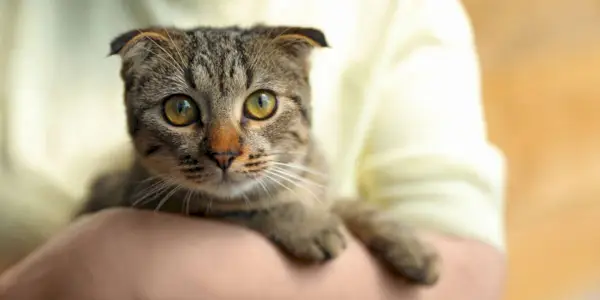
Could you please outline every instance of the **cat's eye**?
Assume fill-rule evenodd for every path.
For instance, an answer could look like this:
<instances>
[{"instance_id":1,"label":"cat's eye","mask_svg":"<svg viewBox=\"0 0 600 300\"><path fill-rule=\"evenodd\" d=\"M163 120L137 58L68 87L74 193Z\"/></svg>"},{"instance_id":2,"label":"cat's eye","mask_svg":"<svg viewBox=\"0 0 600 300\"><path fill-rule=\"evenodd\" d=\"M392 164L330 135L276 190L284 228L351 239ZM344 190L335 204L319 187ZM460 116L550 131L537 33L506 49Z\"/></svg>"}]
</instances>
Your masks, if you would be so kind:
<instances>
[{"instance_id":1,"label":"cat's eye","mask_svg":"<svg viewBox=\"0 0 600 300\"><path fill-rule=\"evenodd\" d=\"M181 95L173 95L166 99L164 103L163 108L164 116L167 122L175 126L186 126L190 125L198 120L199 116L199 112L197 107L195 103L189 96Z\"/></svg>"},{"instance_id":2,"label":"cat's eye","mask_svg":"<svg viewBox=\"0 0 600 300\"><path fill-rule=\"evenodd\" d=\"M259 90L250 95L246 100L244 104L244 114L247 118L255 120L265 120L273 116L276 111L278 105L276 95L275 97L274 93L266 90Z\"/></svg>"}]
</instances>

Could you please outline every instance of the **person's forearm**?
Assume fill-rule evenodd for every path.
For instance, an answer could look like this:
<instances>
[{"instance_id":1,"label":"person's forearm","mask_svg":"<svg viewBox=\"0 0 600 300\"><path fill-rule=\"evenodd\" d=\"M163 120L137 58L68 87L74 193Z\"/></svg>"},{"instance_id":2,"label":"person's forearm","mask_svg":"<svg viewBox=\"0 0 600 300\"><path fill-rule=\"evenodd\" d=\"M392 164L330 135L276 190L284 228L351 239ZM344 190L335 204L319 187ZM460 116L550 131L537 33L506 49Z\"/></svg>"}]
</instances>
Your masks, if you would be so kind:
<instances>
[{"instance_id":1,"label":"person's forearm","mask_svg":"<svg viewBox=\"0 0 600 300\"><path fill-rule=\"evenodd\" d=\"M413 299L432 300L436 299L453 300L468 300L472 299L483 300L497 300L503 298L506 269L506 260L504 254L492 247L476 241L454 238L436 234L424 234L423 237L436 247L442 256L443 262L441 282L432 289L421 291L418 297Z\"/></svg>"},{"instance_id":2,"label":"person's forearm","mask_svg":"<svg viewBox=\"0 0 600 300\"><path fill-rule=\"evenodd\" d=\"M246 229L221 223L198 220L148 212L117 210L110 213L101 213L84 222L80 222L48 243L27 259L0 276L0 299L28 299L35 300L62 299L78 299L110 295L111 299L137 299L142 295L149 299L177 298L184 299L306 300L311 299L379 300L392 299L496 300L501 298L504 272L504 257L491 247L472 241L463 241L432 234L423 235L443 254L442 276L438 285L430 289L415 288L404 284L384 271L357 242L351 241L345 252L338 258L323 266L302 267L281 254L272 244L261 236ZM47 295L74 295L70 297L51 298Z\"/></svg>"},{"instance_id":3,"label":"person's forearm","mask_svg":"<svg viewBox=\"0 0 600 300\"><path fill-rule=\"evenodd\" d=\"M197 251L204 254L196 262L199 272L199 278L208 295L218 295L220 299L248 299L277 300L335 299L358 300L393 299L496 300L502 297L505 269L505 256L492 247L479 242L448 237L438 234L423 234L423 238L437 248L442 257L442 277L438 284L430 289L406 285L401 279L393 277L387 272L355 241L350 242L348 248L340 257L324 266L304 267L290 262L288 258L282 256L269 242L258 235L232 227L211 225L210 243L203 243ZM224 251L223 241L232 241L225 237L238 236L239 238Z\"/></svg>"},{"instance_id":4,"label":"person's forearm","mask_svg":"<svg viewBox=\"0 0 600 300\"><path fill-rule=\"evenodd\" d=\"M478 242L447 237L436 234L425 234L424 238L438 249L443 258L442 277L438 284L431 288L424 288L407 285L402 280L393 277L381 268L376 261L369 256L367 251L354 242L350 244L346 252L339 258L323 268L302 268L282 262L275 256L246 257L235 255L235 265L220 269L219 277L233 276L221 285L213 285L210 290L217 289L230 297L222 299L296 299L300 300L311 299L342 299L373 300L377 299L436 300L497 300L502 298L505 269L505 260L503 255L493 248ZM248 281L234 291L225 291L231 289L231 282ZM246 276L253 274L251 284ZM262 295L255 298L249 295ZM215 273L206 275L212 277Z\"/></svg>"}]
</instances>

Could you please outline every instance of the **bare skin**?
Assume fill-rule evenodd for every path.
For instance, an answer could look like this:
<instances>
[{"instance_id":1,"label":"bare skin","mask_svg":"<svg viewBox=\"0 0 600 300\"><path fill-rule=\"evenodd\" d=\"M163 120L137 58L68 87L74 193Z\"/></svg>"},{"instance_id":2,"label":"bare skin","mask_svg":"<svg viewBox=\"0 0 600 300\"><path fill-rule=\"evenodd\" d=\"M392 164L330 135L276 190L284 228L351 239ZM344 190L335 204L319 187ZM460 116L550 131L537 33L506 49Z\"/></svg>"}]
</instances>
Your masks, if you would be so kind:
<instances>
[{"instance_id":1,"label":"bare skin","mask_svg":"<svg viewBox=\"0 0 600 300\"><path fill-rule=\"evenodd\" d=\"M270 242L250 230L235 226L209 221L141 211L109 210L80 220L64 231L23 261L0 276L0 299L63 300L128 299L265 299L429 299L494 300L502 298L505 267L505 257L492 247L477 242L428 233L421 236L438 249L442 257L442 277L436 286L428 289L413 287L385 271L358 242L350 238L347 250L335 260L324 265L308 267L295 264L277 250Z\"/></svg>"}]
</instances>

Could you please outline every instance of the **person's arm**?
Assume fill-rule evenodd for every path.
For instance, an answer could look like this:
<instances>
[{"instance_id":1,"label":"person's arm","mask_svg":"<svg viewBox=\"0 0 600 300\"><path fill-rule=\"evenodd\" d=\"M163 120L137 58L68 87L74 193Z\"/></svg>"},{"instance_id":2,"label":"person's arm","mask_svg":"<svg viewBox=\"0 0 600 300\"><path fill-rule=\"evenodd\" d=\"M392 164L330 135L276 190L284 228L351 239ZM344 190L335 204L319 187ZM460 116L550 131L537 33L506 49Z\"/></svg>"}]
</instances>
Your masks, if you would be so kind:
<instances>
[{"instance_id":1,"label":"person's arm","mask_svg":"<svg viewBox=\"0 0 600 300\"><path fill-rule=\"evenodd\" d=\"M264 238L244 228L204 220L132 210L115 210L103 212L75 224L9 271L0 275L0 299L59 300L103 299L127 300L140 299L171 299L276 300L343 299L351 300L434 299L499 299L503 261L501 256L489 246L476 242L426 234L424 236L440 249L445 261L442 279L436 287L428 290L411 287L390 275L356 242L352 240L347 250L337 259L323 266L305 267L293 263Z\"/></svg>"},{"instance_id":2,"label":"person's arm","mask_svg":"<svg viewBox=\"0 0 600 300\"><path fill-rule=\"evenodd\" d=\"M466 13L458 0L399 0L384 37L386 42L379 50L369 95L370 129L366 134L362 154L357 171L361 191L368 200L388 206L388 215L427 233L421 234L441 253L443 264L440 284L422 295L422 299L501 299L505 273L504 214L504 163L502 154L488 141L481 97L479 64L472 30Z\"/></svg>"},{"instance_id":3,"label":"person's arm","mask_svg":"<svg viewBox=\"0 0 600 300\"><path fill-rule=\"evenodd\" d=\"M365 88L371 91L365 111L369 112L369 130L366 134L361 157L356 171L361 191L369 200L389 206L391 215L418 228L442 232L483 241L504 252L504 160L501 152L488 141L482 102L479 64L471 28L466 13L458 0L398 0L397 9L385 37L387 42L381 49L371 85Z\"/></svg>"}]
</instances>

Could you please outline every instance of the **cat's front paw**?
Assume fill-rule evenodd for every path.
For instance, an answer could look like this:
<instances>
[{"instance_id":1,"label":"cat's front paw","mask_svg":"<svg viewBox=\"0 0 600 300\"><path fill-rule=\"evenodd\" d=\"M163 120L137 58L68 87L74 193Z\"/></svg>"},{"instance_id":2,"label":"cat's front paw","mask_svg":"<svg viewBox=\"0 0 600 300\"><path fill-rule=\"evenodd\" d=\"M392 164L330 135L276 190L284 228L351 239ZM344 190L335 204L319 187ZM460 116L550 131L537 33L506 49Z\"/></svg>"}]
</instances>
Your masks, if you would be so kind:
<instances>
[{"instance_id":1,"label":"cat's front paw","mask_svg":"<svg viewBox=\"0 0 600 300\"><path fill-rule=\"evenodd\" d=\"M372 252L381 258L391 271L402 276L411 282L426 285L433 285L438 281L440 274L440 258L436 251L429 247L409 231L393 221L388 221L380 227L378 231L369 244Z\"/></svg>"},{"instance_id":2,"label":"cat's front paw","mask_svg":"<svg viewBox=\"0 0 600 300\"><path fill-rule=\"evenodd\" d=\"M309 262L316 262L318 263L327 261L339 256L346 247L346 241L341 229L341 224L338 219L333 217L329 220L313 221L321 224L314 223L309 226L304 227L299 227L296 231L290 232L278 232L270 237L277 245L290 255L302 261Z\"/></svg>"}]
</instances>

